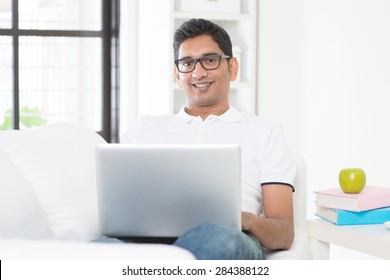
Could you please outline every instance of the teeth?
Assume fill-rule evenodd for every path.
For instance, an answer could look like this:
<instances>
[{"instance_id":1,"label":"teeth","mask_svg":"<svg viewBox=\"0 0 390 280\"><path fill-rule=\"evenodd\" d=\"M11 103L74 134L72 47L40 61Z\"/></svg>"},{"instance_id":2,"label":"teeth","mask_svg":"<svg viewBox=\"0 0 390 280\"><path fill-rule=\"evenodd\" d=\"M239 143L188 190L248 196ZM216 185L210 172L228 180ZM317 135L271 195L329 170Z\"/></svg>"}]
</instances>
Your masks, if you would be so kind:
<instances>
[{"instance_id":1,"label":"teeth","mask_svg":"<svg viewBox=\"0 0 390 280\"><path fill-rule=\"evenodd\" d=\"M203 83L199 84L195 84L193 85L199 88L206 87L210 85L212 83Z\"/></svg>"}]
</instances>

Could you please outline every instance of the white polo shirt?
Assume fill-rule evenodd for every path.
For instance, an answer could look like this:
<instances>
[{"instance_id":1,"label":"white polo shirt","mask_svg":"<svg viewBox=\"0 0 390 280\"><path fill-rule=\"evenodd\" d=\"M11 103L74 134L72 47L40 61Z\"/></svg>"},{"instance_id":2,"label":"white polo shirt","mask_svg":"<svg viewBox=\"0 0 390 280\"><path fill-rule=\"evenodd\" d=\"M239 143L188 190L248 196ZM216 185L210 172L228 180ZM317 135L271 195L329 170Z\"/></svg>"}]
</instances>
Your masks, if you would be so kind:
<instances>
[{"instance_id":1,"label":"white polo shirt","mask_svg":"<svg viewBox=\"0 0 390 280\"><path fill-rule=\"evenodd\" d=\"M163 116L145 116L137 118L122 138L120 143L149 144L235 144L241 146L242 166L242 210L263 216L262 197L262 185L273 183L287 184L293 188L293 183L295 176L295 166L289 152L280 128L273 122L246 112L240 112L233 107L220 116L211 115L203 121L200 116L196 117L187 114L183 107L178 114Z\"/></svg>"}]
</instances>

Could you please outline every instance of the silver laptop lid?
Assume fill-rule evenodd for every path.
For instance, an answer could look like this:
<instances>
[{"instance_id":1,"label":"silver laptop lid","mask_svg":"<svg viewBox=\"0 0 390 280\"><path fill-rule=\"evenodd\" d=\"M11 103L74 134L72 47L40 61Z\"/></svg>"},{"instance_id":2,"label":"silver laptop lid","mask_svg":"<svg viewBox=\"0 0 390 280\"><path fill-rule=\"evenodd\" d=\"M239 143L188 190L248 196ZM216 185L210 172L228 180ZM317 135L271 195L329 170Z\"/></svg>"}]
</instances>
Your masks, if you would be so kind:
<instances>
[{"instance_id":1,"label":"silver laptop lid","mask_svg":"<svg viewBox=\"0 0 390 280\"><path fill-rule=\"evenodd\" d=\"M235 145L141 145L105 144L96 148L99 217L101 234L110 236L125 237L175 237L179 236L188 230L202 223L214 223L233 227L241 229L241 163L240 148Z\"/></svg>"}]
</instances>

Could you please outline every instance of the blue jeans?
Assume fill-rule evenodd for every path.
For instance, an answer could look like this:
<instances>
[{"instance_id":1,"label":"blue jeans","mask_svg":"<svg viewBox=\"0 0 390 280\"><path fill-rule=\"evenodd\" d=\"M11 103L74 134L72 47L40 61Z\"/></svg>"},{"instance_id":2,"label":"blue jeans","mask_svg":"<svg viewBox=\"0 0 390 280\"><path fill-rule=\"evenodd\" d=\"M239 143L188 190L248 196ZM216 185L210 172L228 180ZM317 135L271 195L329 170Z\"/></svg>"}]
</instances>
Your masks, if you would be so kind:
<instances>
[{"instance_id":1,"label":"blue jeans","mask_svg":"<svg viewBox=\"0 0 390 280\"><path fill-rule=\"evenodd\" d=\"M178 238L174 245L187 249L194 254L197 259L204 260L262 260L266 258L260 245L259 241L252 236L233 228L220 226L213 224L203 224L190 230Z\"/></svg>"},{"instance_id":2,"label":"blue jeans","mask_svg":"<svg viewBox=\"0 0 390 280\"><path fill-rule=\"evenodd\" d=\"M213 224L203 224L188 231L178 238L172 245L183 248L191 252L198 260L265 260L265 255L257 239L239 230L233 228L220 226ZM102 237L94 241L96 242L115 243L127 242L119 239L107 237Z\"/></svg>"}]
</instances>

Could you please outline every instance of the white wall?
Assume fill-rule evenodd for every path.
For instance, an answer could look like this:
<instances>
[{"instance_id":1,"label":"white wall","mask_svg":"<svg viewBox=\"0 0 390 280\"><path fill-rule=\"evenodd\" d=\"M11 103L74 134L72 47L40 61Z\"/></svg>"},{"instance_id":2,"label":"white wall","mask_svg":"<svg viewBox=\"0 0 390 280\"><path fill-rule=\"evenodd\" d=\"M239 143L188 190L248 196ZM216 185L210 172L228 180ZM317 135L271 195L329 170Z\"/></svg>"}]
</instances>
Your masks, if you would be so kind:
<instances>
[{"instance_id":1,"label":"white wall","mask_svg":"<svg viewBox=\"0 0 390 280\"><path fill-rule=\"evenodd\" d=\"M169 97L174 65L170 60L170 55L173 50L171 44L173 34L171 34L170 26L171 22L170 15L170 0L127 0L121 2L121 30L120 34L121 48L121 95L120 99L121 109L121 115L120 134L123 134L131 120L140 115L152 114L156 115L169 113L170 103Z\"/></svg>"},{"instance_id":2,"label":"white wall","mask_svg":"<svg viewBox=\"0 0 390 280\"><path fill-rule=\"evenodd\" d=\"M138 65L138 105L139 115L152 114L168 114L170 106L170 88L173 75L173 70L174 64L170 61L172 49L170 44L172 35L170 28L170 14L170 1L166 0L161 1L151 0L143 0L139 2L139 17L138 58L140 63Z\"/></svg>"},{"instance_id":3,"label":"white wall","mask_svg":"<svg viewBox=\"0 0 390 280\"><path fill-rule=\"evenodd\" d=\"M298 152L302 151L301 137L302 133L303 113L301 108L302 98L302 93L301 72L303 55L302 52L302 25L301 20L302 16L301 1L292 0L260 0L259 9L259 22L258 43L259 47L258 72L258 113L266 116L277 121L282 127L292 149Z\"/></svg>"},{"instance_id":4,"label":"white wall","mask_svg":"<svg viewBox=\"0 0 390 280\"><path fill-rule=\"evenodd\" d=\"M306 157L309 170L309 183L311 188L329 187L338 184L338 173L341 168L358 166L366 170L368 184L390 185L389 171L390 167L390 112L389 107L390 99L390 1L382 0L262 0L260 7L259 112L275 119L282 125L292 149L299 151Z\"/></svg>"},{"instance_id":5,"label":"white wall","mask_svg":"<svg viewBox=\"0 0 390 280\"><path fill-rule=\"evenodd\" d=\"M137 106L138 100L138 54L138 1L121 1L120 32L120 112L120 135L122 135L128 126L129 122L138 115L138 110Z\"/></svg>"},{"instance_id":6,"label":"white wall","mask_svg":"<svg viewBox=\"0 0 390 280\"><path fill-rule=\"evenodd\" d=\"M347 167L361 167L366 171L368 184L390 186L390 109L390 0L261 0L260 11L259 103L259 112L276 120L283 126L285 134L292 149L300 152L305 156L308 166L309 199L308 203L309 211L314 211L312 190L326 187L338 186L338 174L341 169Z\"/></svg>"}]
</instances>

